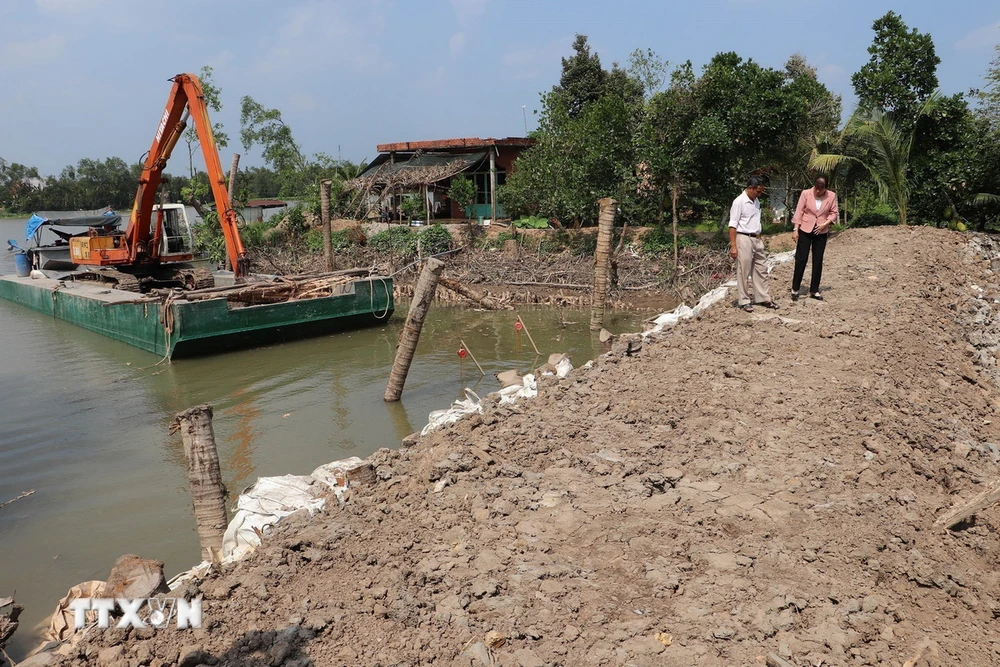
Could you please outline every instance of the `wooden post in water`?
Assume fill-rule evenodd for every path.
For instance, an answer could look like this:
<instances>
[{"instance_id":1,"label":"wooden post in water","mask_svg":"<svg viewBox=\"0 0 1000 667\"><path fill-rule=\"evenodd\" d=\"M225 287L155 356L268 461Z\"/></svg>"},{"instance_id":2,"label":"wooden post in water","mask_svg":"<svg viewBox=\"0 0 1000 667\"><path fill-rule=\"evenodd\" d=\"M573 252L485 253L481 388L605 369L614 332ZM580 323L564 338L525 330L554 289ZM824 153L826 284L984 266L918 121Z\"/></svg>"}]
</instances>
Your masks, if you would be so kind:
<instances>
[{"instance_id":1,"label":"wooden post in water","mask_svg":"<svg viewBox=\"0 0 1000 667\"><path fill-rule=\"evenodd\" d=\"M414 291L413 298L402 333L384 397L386 402L399 401L426 314L432 302L444 263L436 258L430 257L425 262Z\"/></svg>"},{"instance_id":2,"label":"wooden post in water","mask_svg":"<svg viewBox=\"0 0 1000 667\"><path fill-rule=\"evenodd\" d=\"M320 202L325 264L327 272L333 272L333 267L332 233L330 215L330 201L332 180L326 179L321 182Z\"/></svg>"},{"instance_id":3,"label":"wooden post in water","mask_svg":"<svg viewBox=\"0 0 1000 667\"><path fill-rule=\"evenodd\" d=\"M591 319L590 330L598 330L602 328L608 290L609 264L613 235L613 230L616 211L616 201L612 198L606 197L598 201L600 209L598 227L597 247L595 254L595 272Z\"/></svg>"},{"instance_id":4,"label":"wooden post in water","mask_svg":"<svg viewBox=\"0 0 1000 667\"><path fill-rule=\"evenodd\" d=\"M184 449L196 523L204 560L211 562L221 557L223 537L228 521L225 503L227 492L222 480L212 423L213 410L209 404L202 404L177 414L171 426L171 431L180 430Z\"/></svg>"}]
</instances>

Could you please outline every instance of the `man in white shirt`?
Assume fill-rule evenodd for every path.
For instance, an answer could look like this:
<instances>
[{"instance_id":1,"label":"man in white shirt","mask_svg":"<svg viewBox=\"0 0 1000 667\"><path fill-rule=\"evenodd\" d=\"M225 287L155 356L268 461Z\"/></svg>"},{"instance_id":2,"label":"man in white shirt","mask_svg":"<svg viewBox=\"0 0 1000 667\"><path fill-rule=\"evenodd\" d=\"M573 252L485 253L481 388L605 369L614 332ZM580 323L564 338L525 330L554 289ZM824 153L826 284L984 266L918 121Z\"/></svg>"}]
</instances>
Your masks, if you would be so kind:
<instances>
[{"instance_id":1,"label":"man in white shirt","mask_svg":"<svg viewBox=\"0 0 1000 667\"><path fill-rule=\"evenodd\" d=\"M754 303L770 309L778 308L769 295L764 246L760 236L762 230L759 197L765 190L764 178L755 175L750 178L744 192L734 200L730 212L729 233L731 246L730 256L737 260L737 272L739 299L738 303L740 308L747 312L752 312Z\"/></svg>"}]
</instances>

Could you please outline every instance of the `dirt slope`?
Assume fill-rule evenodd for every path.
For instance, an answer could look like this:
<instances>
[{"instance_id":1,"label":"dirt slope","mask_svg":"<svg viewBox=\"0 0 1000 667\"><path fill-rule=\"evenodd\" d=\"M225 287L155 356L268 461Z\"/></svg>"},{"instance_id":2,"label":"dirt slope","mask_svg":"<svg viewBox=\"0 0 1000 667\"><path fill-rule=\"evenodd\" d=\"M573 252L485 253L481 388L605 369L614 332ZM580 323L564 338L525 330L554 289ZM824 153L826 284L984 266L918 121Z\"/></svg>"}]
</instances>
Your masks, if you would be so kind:
<instances>
[{"instance_id":1,"label":"dirt slope","mask_svg":"<svg viewBox=\"0 0 1000 667\"><path fill-rule=\"evenodd\" d=\"M721 303L700 320L683 323L628 357L622 347L566 380L542 382L538 399L471 418L404 450L376 454L380 482L308 522L294 517L239 567L189 588L203 596L207 630L146 635L96 634L65 664L395 665L762 665L770 652L795 665L899 665L920 653L919 665L1000 665L998 508L950 533L933 526L935 518L997 477L1000 418L996 413L994 314L999 280L963 236L933 229L884 229L851 231L830 243L825 302L787 300L791 265L779 267L772 278L783 320L766 311L748 315ZM496 649L486 647L490 631L507 639Z\"/></svg>"}]
</instances>

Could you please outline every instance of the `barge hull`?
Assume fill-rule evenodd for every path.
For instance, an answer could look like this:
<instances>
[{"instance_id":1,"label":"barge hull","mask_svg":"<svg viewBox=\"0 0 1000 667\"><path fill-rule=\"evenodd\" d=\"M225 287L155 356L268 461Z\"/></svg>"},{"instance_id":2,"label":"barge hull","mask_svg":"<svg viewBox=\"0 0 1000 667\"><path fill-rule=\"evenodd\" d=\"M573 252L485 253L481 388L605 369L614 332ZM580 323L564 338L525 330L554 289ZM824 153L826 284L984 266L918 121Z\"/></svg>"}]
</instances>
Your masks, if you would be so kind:
<instances>
[{"instance_id":1,"label":"barge hull","mask_svg":"<svg viewBox=\"0 0 1000 667\"><path fill-rule=\"evenodd\" d=\"M221 298L189 302L181 299L163 305L157 302L136 303L137 294L97 285L67 281L1 276L0 281L0 298L13 302L158 355L176 358L215 353L382 324L392 315L394 308L392 278L375 277L359 279L341 286L340 294L273 304L249 306L234 305Z\"/></svg>"}]
</instances>

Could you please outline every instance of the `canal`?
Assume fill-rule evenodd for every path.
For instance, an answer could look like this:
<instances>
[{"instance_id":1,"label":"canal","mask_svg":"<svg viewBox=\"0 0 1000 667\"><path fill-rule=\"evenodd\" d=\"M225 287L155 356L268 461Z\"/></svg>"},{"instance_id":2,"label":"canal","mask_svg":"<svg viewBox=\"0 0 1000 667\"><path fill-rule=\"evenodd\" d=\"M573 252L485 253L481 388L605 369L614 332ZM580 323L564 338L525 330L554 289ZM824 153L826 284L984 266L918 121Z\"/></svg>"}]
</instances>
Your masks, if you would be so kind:
<instances>
[{"instance_id":1,"label":"canal","mask_svg":"<svg viewBox=\"0 0 1000 667\"><path fill-rule=\"evenodd\" d=\"M518 341L514 313L436 307L429 313L401 403L388 405L381 401L407 304L397 304L397 313L385 326L274 346L158 365L156 356L5 301L0 305L0 503L32 489L36 493L0 509L0 597L16 592L17 601L26 608L8 653L17 661L38 642L42 624L71 585L105 577L116 558L128 552L164 561L168 578L200 561L180 438L167 432L175 413L206 401L215 407L215 427L224 480L235 503L236 495L262 475L307 474L320 464L349 456L365 457L381 447L398 447L401 438L425 426L429 411L449 407L467 385L483 395L500 387L491 373L512 368L525 372L543 363L550 352L568 352L577 366L599 354L599 342L588 329L589 312L554 309L523 309L520 313L544 357L537 359L526 337ZM648 312L610 312L606 327L616 332L639 330ZM463 370L457 351L463 338L489 375L483 380L468 359ZM0 220L0 240L23 238L24 220ZM13 256L0 251L0 274L13 273Z\"/></svg>"}]
</instances>

